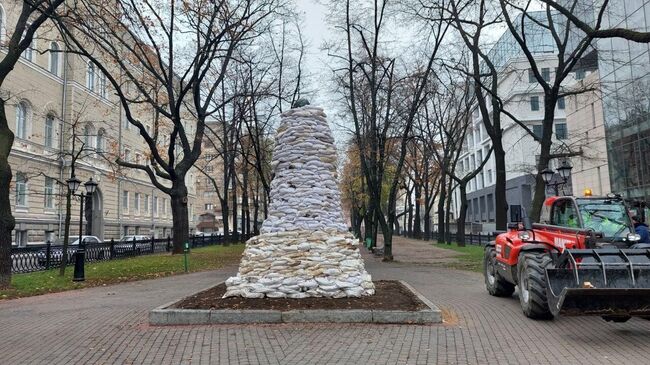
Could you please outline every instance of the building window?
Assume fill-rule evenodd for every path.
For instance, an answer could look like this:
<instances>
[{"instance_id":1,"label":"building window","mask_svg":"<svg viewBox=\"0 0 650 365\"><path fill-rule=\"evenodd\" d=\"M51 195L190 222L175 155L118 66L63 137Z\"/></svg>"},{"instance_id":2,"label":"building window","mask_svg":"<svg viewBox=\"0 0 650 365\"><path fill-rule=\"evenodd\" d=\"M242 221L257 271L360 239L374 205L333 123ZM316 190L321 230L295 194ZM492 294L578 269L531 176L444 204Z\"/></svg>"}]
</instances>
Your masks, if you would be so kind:
<instances>
[{"instance_id":1,"label":"building window","mask_svg":"<svg viewBox=\"0 0 650 365\"><path fill-rule=\"evenodd\" d=\"M583 80L585 77L585 70L581 69L577 70L576 69L575 76L576 80Z\"/></svg>"},{"instance_id":2,"label":"building window","mask_svg":"<svg viewBox=\"0 0 650 365\"><path fill-rule=\"evenodd\" d=\"M49 71L53 74L57 76L59 75L59 68L60 48L57 42L51 42L50 46L49 59Z\"/></svg>"},{"instance_id":3,"label":"building window","mask_svg":"<svg viewBox=\"0 0 650 365\"><path fill-rule=\"evenodd\" d=\"M528 82L531 83L535 83L537 81L534 73L532 69L529 69L528 72Z\"/></svg>"},{"instance_id":4,"label":"building window","mask_svg":"<svg viewBox=\"0 0 650 365\"><path fill-rule=\"evenodd\" d=\"M122 107L122 109L121 116L123 129L127 130L131 129L131 124L126 116L126 113Z\"/></svg>"},{"instance_id":5,"label":"building window","mask_svg":"<svg viewBox=\"0 0 650 365\"><path fill-rule=\"evenodd\" d=\"M107 96L107 76L102 73L99 78L99 91L100 95L102 98L106 98Z\"/></svg>"},{"instance_id":6,"label":"building window","mask_svg":"<svg viewBox=\"0 0 650 365\"><path fill-rule=\"evenodd\" d=\"M488 169L487 174L487 178L488 184L491 184L493 180L492 176L493 172L492 169Z\"/></svg>"},{"instance_id":7,"label":"building window","mask_svg":"<svg viewBox=\"0 0 650 365\"><path fill-rule=\"evenodd\" d=\"M155 217L157 217L159 216L158 207L158 197L153 196L153 213Z\"/></svg>"},{"instance_id":8,"label":"building window","mask_svg":"<svg viewBox=\"0 0 650 365\"><path fill-rule=\"evenodd\" d=\"M95 91L95 67L93 63L89 61L87 65L86 83L86 87L91 91Z\"/></svg>"},{"instance_id":9,"label":"building window","mask_svg":"<svg viewBox=\"0 0 650 365\"><path fill-rule=\"evenodd\" d=\"M45 124L44 137L44 143L45 147L52 148L54 144L54 129L55 119L53 115L49 114L46 118Z\"/></svg>"},{"instance_id":10,"label":"building window","mask_svg":"<svg viewBox=\"0 0 650 365\"><path fill-rule=\"evenodd\" d=\"M556 138L559 140L563 140L567 138L567 127L566 123L557 123L555 124L556 132Z\"/></svg>"},{"instance_id":11,"label":"building window","mask_svg":"<svg viewBox=\"0 0 650 365\"><path fill-rule=\"evenodd\" d=\"M5 27L6 19L4 10L1 5L0 8L0 44L4 45L5 37Z\"/></svg>"},{"instance_id":12,"label":"building window","mask_svg":"<svg viewBox=\"0 0 650 365\"><path fill-rule=\"evenodd\" d=\"M519 205L510 205L510 222L521 222L521 216L522 218L521 211L521 206Z\"/></svg>"},{"instance_id":13,"label":"building window","mask_svg":"<svg viewBox=\"0 0 650 365\"><path fill-rule=\"evenodd\" d=\"M540 109L539 98L538 96L531 96L530 99L530 110L533 111L537 111Z\"/></svg>"},{"instance_id":14,"label":"building window","mask_svg":"<svg viewBox=\"0 0 650 365\"><path fill-rule=\"evenodd\" d=\"M136 192L135 194L134 192L134 206L135 214L139 215L140 213L140 196L141 194Z\"/></svg>"},{"instance_id":15,"label":"building window","mask_svg":"<svg viewBox=\"0 0 650 365\"><path fill-rule=\"evenodd\" d=\"M559 97L557 101L558 109L563 110L565 109L565 98L563 97Z\"/></svg>"},{"instance_id":16,"label":"building window","mask_svg":"<svg viewBox=\"0 0 650 365\"><path fill-rule=\"evenodd\" d=\"M29 108L26 102L22 101L17 105L16 114L16 137L23 139L27 139L27 130L28 114Z\"/></svg>"},{"instance_id":17,"label":"building window","mask_svg":"<svg viewBox=\"0 0 650 365\"><path fill-rule=\"evenodd\" d=\"M125 149L124 152L124 161L126 162L130 162L131 158L131 151L129 149Z\"/></svg>"},{"instance_id":18,"label":"building window","mask_svg":"<svg viewBox=\"0 0 650 365\"><path fill-rule=\"evenodd\" d=\"M123 213L128 214L129 210L129 192L125 190L124 190L122 194L122 211Z\"/></svg>"},{"instance_id":19,"label":"building window","mask_svg":"<svg viewBox=\"0 0 650 365\"><path fill-rule=\"evenodd\" d=\"M543 135L543 125L539 124L535 124L537 125L533 125L533 134L537 137L541 139Z\"/></svg>"},{"instance_id":20,"label":"building window","mask_svg":"<svg viewBox=\"0 0 650 365\"><path fill-rule=\"evenodd\" d=\"M495 208L494 209L495 204L493 194L488 194L487 197L487 201L488 221L490 222L494 222Z\"/></svg>"},{"instance_id":21,"label":"building window","mask_svg":"<svg viewBox=\"0 0 650 365\"><path fill-rule=\"evenodd\" d=\"M54 207L54 179L47 177L45 177L44 192L44 207L49 209L53 209Z\"/></svg>"},{"instance_id":22,"label":"building window","mask_svg":"<svg viewBox=\"0 0 650 365\"><path fill-rule=\"evenodd\" d=\"M149 196L150 195L146 194L144 196L144 210L145 214L149 214L150 212L149 200Z\"/></svg>"},{"instance_id":23,"label":"building window","mask_svg":"<svg viewBox=\"0 0 650 365\"><path fill-rule=\"evenodd\" d=\"M96 150L99 154L105 151L105 130L101 127L97 133L96 140Z\"/></svg>"},{"instance_id":24,"label":"building window","mask_svg":"<svg viewBox=\"0 0 650 365\"><path fill-rule=\"evenodd\" d=\"M16 206L23 207L27 207L27 181L26 177L24 173L19 172L16 174L15 197L15 202Z\"/></svg>"},{"instance_id":25,"label":"building window","mask_svg":"<svg viewBox=\"0 0 650 365\"><path fill-rule=\"evenodd\" d=\"M24 50L22 54L21 54L23 58L29 61L33 61L34 50L36 47L35 42L36 36L35 32L32 36L32 40L28 48ZM26 26L26 29L30 27L32 25L28 23ZM23 36L24 38L24 33Z\"/></svg>"},{"instance_id":26,"label":"building window","mask_svg":"<svg viewBox=\"0 0 650 365\"><path fill-rule=\"evenodd\" d=\"M16 230L15 233L15 245L19 247L25 247L27 246L28 238L28 231L24 230Z\"/></svg>"},{"instance_id":27,"label":"building window","mask_svg":"<svg viewBox=\"0 0 650 365\"><path fill-rule=\"evenodd\" d=\"M212 211L213 209L213 205L212 203L209 203L205 204L205 210L208 211Z\"/></svg>"},{"instance_id":28,"label":"building window","mask_svg":"<svg viewBox=\"0 0 650 365\"><path fill-rule=\"evenodd\" d=\"M87 124L84 128L84 148L88 149L92 149L93 147L93 140L95 136L94 128L89 124Z\"/></svg>"},{"instance_id":29,"label":"building window","mask_svg":"<svg viewBox=\"0 0 650 365\"><path fill-rule=\"evenodd\" d=\"M140 154L136 152L135 155L135 163L137 164L141 164L141 156Z\"/></svg>"},{"instance_id":30,"label":"building window","mask_svg":"<svg viewBox=\"0 0 650 365\"><path fill-rule=\"evenodd\" d=\"M163 198L163 203L162 201L163 207L163 216L167 217L168 213L168 206L167 199L165 198Z\"/></svg>"},{"instance_id":31,"label":"building window","mask_svg":"<svg viewBox=\"0 0 650 365\"><path fill-rule=\"evenodd\" d=\"M550 69L548 68L542 68L542 70L541 71L543 80L547 82L550 82Z\"/></svg>"},{"instance_id":32,"label":"building window","mask_svg":"<svg viewBox=\"0 0 650 365\"><path fill-rule=\"evenodd\" d=\"M45 243L50 242L50 243L54 243L56 240L55 232L46 230L44 235L45 241Z\"/></svg>"}]
</instances>

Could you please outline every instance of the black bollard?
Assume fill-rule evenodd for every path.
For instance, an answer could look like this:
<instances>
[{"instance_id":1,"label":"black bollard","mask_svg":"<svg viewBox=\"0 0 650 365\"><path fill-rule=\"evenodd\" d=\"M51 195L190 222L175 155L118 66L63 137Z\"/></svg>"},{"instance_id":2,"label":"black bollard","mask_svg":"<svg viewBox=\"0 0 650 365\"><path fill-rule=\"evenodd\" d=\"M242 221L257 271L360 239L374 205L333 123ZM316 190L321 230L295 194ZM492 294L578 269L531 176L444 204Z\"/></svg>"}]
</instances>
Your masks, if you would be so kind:
<instances>
[{"instance_id":1,"label":"black bollard","mask_svg":"<svg viewBox=\"0 0 650 365\"><path fill-rule=\"evenodd\" d=\"M75 261L73 281L77 282L81 281L85 281L84 263L85 259L85 244L82 239L79 245L79 247L75 253Z\"/></svg>"}]
</instances>

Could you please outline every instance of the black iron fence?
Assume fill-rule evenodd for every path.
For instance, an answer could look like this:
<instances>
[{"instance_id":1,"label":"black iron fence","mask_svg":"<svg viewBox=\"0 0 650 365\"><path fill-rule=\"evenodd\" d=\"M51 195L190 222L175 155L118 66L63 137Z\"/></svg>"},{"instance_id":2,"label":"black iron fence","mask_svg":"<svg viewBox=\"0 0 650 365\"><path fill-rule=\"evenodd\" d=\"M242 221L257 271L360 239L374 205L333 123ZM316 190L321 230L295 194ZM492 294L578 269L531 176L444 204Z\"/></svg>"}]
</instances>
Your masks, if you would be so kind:
<instances>
[{"instance_id":1,"label":"black iron fence","mask_svg":"<svg viewBox=\"0 0 650 365\"><path fill-rule=\"evenodd\" d=\"M495 240L496 236L503 232L492 232L482 233L465 233L465 244L472 245L485 245L491 241ZM416 237L412 235L408 235L406 232L402 232L399 234L395 233L400 236L413 238L417 239L428 240L434 240L440 242L456 242L456 232L447 232L444 238L439 236L438 232L432 232L427 236L423 233L421 237Z\"/></svg>"},{"instance_id":2,"label":"black iron fence","mask_svg":"<svg viewBox=\"0 0 650 365\"><path fill-rule=\"evenodd\" d=\"M110 240L98 243L85 244L86 251L85 262L92 262L117 259L172 251L172 242L171 237L166 238L122 241ZM40 245L31 245L27 247L13 247L11 251L13 273L24 273L45 270L58 267L63 263L63 246L49 243ZM195 236L190 236L189 242L190 248L218 245L226 245L244 242L253 235L236 233L226 237L216 234L212 235L208 234ZM74 263L74 257L79 245L68 245L66 262L69 266Z\"/></svg>"}]
</instances>

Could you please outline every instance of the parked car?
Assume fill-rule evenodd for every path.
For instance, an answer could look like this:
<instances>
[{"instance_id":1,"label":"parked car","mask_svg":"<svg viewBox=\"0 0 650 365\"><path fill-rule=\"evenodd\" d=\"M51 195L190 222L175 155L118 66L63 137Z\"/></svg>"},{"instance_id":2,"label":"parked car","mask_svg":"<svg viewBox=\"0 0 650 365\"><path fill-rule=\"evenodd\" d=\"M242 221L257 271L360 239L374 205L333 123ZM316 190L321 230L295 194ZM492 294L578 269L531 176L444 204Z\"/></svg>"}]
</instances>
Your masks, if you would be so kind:
<instances>
[{"instance_id":1,"label":"parked car","mask_svg":"<svg viewBox=\"0 0 650 365\"><path fill-rule=\"evenodd\" d=\"M51 247L50 252L50 264L57 264L61 262L63 257L63 238L58 238ZM68 258L67 261L70 262L74 254L77 250L79 246L79 239L78 235L73 237L69 237L67 253ZM107 255L105 249L101 249L97 250L93 250L87 253L88 257L99 260L102 260ZM47 262L47 248L42 248L37 254L39 265L45 266ZM83 244L90 245L100 243L100 239L95 236L82 236Z\"/></svg>"},{"instance_id":2,"label":"parked car","mask_svg":"<svg viewBox=\"0 0 650 365\"><path fill-rule=\"evenodd\" d=\"M120 238L119 243L114 244L114 251L116 255L139 255L143 251L151 251L151 237L144 235L127 235Z\"/></svg>"}]
</instances>

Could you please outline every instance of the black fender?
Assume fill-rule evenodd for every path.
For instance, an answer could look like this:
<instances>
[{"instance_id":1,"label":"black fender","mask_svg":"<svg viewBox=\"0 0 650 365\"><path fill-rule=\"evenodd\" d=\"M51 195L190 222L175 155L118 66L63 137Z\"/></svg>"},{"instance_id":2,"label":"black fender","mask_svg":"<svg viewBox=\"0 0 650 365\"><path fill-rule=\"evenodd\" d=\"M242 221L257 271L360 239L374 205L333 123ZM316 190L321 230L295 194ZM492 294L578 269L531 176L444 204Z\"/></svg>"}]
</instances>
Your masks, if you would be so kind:
<instances>
[{"instance_id":1,"label":"black fender","mask_svg":"<svg viewBox=\"0 0 650 365\"><path fill-rule=\"evenodd\" d=\"M552 251L557 249L553 246L548 244L542 243L528 243L526 244L521 246L520 252L541 251Z\"/></svg>"}]
</instances>

